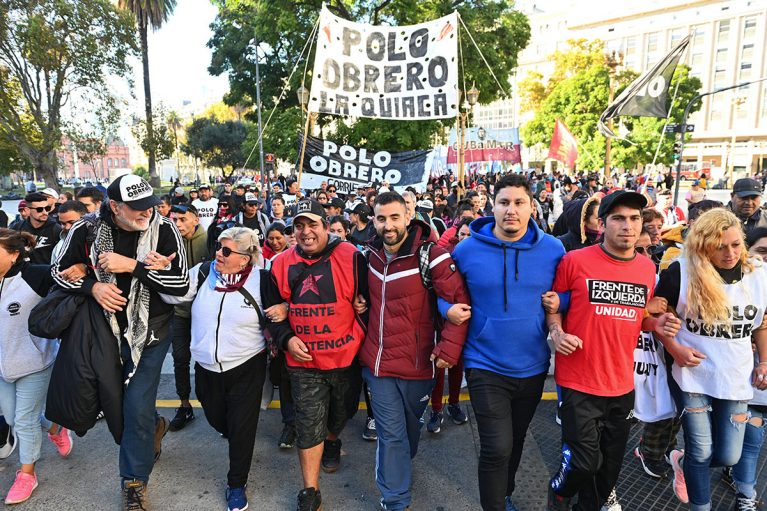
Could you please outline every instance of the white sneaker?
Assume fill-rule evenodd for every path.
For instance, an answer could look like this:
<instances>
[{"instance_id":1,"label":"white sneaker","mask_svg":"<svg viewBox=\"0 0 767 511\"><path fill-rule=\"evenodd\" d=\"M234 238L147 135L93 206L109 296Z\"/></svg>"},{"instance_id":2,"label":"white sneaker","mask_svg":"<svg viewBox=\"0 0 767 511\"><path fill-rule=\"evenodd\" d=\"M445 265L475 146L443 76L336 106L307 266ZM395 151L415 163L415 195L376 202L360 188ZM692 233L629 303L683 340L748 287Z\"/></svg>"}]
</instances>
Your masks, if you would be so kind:
<instances>
[{"instance_id":1,"label":"white sneaker","mask_svg":"<svg viewBox=\"0 0 767 511\"><path fill-rule=\"evenodd\" d=\"M0 445L0 459L4 459L9 457L14 451L16 447L17 441L16 434L12 427L8 426L7 432L0 440L1 444Z\"/></svg>"},{"instance_id":2,"label":"white sneaker","mask_svg":"<svg viewBox=\"0 0 767 511\"><path fill-rule=\"evenodd\" d=\"M602 506L601 511L622 511L622 508L618 500L617 495L615 489L613 489L608 497L608 498L604 505Z\"/></svg>"}]
</instances>

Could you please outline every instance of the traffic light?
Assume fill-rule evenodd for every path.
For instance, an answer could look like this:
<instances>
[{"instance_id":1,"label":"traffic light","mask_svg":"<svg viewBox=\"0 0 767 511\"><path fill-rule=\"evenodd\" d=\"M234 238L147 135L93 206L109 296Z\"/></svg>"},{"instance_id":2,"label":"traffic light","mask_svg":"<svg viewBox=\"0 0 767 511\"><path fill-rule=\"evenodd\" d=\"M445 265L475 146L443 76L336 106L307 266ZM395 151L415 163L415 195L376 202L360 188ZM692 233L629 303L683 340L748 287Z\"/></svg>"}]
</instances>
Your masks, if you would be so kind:
<instances>
[{"instance_id":1,"label":"traffic light","mask_svg":"<svg viewBox=\"0 0 767 511\"><path fill-rule=\"evenodd\" d=\"M675 160L680 159L682 151L682 141L677 139L674 143L673 150L673 156Z\"/></svg>"}]
</instances>

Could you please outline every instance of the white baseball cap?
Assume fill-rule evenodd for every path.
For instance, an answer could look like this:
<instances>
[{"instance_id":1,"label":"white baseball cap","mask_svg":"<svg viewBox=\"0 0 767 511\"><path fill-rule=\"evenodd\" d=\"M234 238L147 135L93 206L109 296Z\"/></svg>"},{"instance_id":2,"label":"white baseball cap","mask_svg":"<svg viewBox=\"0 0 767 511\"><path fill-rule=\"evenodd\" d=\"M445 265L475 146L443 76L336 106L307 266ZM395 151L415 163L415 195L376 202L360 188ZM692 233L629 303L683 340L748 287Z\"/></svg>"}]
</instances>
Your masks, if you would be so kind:
<instances>
[{"instance_id":1,"label":"white baseball cap","mask_svg":"<svg viewBox=\"0 0 767 511\"><path fill-rule=\"evenodd\" d=\"M162 202L158 197L154 195L153 190L150 184L139 176L132 174L127 174L119 177L109 185L107 192L109 199L124 203L134 210L143 211L158 205Z\"/></svg>"}]
</instances>

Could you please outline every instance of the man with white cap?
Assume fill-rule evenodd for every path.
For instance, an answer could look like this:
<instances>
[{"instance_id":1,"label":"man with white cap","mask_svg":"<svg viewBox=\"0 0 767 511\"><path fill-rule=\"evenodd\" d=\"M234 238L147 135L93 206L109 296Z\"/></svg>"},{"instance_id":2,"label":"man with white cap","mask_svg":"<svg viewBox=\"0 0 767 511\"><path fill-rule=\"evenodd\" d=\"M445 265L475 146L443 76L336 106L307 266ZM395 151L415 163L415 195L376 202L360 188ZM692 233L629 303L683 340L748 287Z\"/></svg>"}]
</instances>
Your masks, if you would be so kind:
<instances>
[{"instance_id":1,"label":"man with white cap","mask_svg":"<svg viewBox=\"0 0 767 511\"><path fill-rule=\"evenodd\" d=\"M245 194L242 204L242 211L235 217L235 221L241 226L249 228L253 230L258 234L259 241L262 245L264 243L266 230L269 225L269 221L265 214L259 210L261 202L254 193L249 192Z\"/></svg>"},{"instance_id":2,"label":"man with white cap","mask_svg":"<svg viewBox=\"0 0 767 511\"><path fill-rule=\"evenodd\" d=\"M157 415L155 403L162 364L171 342L169 332L174 306L165 303L158 293L183 297L189 286L186 257L181 236L173 221L158 214L155 209L160 201L149 184L139 176L128 174L119 177L107 188L109 200L104 203L100 216L88 215L71 228L61 254L52 267L52 275L58 286L69 292L93 297L104 310L112 332L119 343L125 383L123 393L123 432L120 444L119 467L122 482L124 509L145 509L146 486L154 464L161 451L161 440L168 430L170 421ZM60 276L60 272L80 263L87 267L87 276L75 282L69 282Z\"/></svg>"},{"instance_id":3,"label":"man with white cap","mask_svg":"<svg viewBox=\"0 0 767 511\"><path fill-rule=\"evenodd\" d=\"M209 184L202 184L199 188L199 198L193 201L192 204L197 208L200 224L207 230L212 223L218 210L218 205L219 199L212 197L212 190Z\"/></svg>"}]
</instances>

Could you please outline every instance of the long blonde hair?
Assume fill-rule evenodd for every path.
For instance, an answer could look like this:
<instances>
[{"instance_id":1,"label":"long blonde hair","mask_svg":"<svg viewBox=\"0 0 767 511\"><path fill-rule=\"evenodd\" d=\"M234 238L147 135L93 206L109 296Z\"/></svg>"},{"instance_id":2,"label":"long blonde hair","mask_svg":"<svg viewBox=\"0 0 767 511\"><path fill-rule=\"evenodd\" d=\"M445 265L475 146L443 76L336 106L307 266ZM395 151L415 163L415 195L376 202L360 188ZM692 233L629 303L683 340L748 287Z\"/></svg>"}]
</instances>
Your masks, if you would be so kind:
<instances>
[{"instance_id":1,"label":"long blonde hair","mask_svg":"<svg viewBox=\"0 0 767 511\"><path fill-rule=\"evenodd\" d=\"M711 256L721 245L724 232L731 228L736 228L743 242L740 257L741 266L744 273L753 271L753 265L749 261L741 223L733 213L723 208L716 208L703 213L691 226L684 245L684 257L686 258L688 283L686 296L687 302L687 312L694 317L700 317L706 325L714 325L715 323L728 322L730 318L730 302L725 290L725 283L710 260Z\"/></svg>"}]
</instances>

